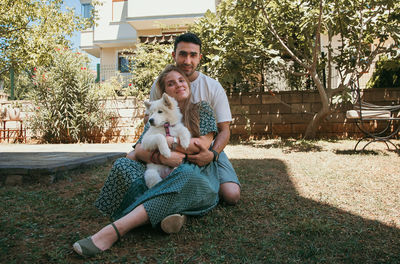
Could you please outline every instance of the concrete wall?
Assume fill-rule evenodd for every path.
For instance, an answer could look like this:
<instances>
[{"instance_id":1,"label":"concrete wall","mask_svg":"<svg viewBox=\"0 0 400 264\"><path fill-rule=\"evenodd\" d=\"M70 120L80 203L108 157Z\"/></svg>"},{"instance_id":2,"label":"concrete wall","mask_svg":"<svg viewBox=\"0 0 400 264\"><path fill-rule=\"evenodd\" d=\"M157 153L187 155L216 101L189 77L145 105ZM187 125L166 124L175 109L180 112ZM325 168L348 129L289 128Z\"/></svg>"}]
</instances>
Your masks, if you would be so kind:
<instances>
[{"instance_id":1,"label":"concrete wall","mask_svg":"<svg viewBox=\"0 0 400 264\"><path fill-rule=\"evenodd\" d=\"M136 40L137 37L136 32L129 24L123 23L112 23L110 22L124 20L124 11L126 17L126 8L127 2L120 2L104 1L102 6L97 7L99 12L99 17L102 18L98 20L94 32L94 41L105 42L117 42L123 40ZM118 10L120 13L116 14ZM125 4L125 9L123 8ZM121 7L120 5L124 5Z\"/></svg>"},{"instance_id":2,"label":"concrete wall","mask_svg":"<svg viewBox=\"0 0 400 264\"><path fill-rule=\"evenodd\" d=\"M272 94L268 93L246 94L232 94L228 96L230 102L232 114L234 119L231 126L232 139L289 137L300 138L304 135L307 125L321 106L318 92L304 92L281 92ZM135 142L142 131L143 126L142 122L144 110L143 103L137 101L133 97L115 99L106 102L106 108L113 113L113 125L105 137L96 139L100 142ZM345 117L346 110L351 109L352 105L348 103L330 115L320 127L317 136L323 138L345 138L362 136L353 122ZM400 89L369 89L364 92L365 101L380 105L400 104ZM18 101L22 106L22 116L25 120L29 114L29 109L32 107L28 101ZM11 107L13 103L8 101L0 101L0 107ZM27 133L29 138L33 136L28 127ZM9 122L8 126L17 125ZM371 122L371 126L378 125Z\"/></svg>"}]
</instances>

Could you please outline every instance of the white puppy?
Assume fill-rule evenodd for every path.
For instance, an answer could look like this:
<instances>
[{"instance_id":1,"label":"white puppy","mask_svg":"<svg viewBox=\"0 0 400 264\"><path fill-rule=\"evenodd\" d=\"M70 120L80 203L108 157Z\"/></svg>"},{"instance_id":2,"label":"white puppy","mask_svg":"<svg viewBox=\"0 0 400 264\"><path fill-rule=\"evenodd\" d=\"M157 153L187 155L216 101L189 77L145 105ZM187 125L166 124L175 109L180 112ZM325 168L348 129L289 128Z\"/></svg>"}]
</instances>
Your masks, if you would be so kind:
<instances>
[{"instance_id":1,"label":"white puppy","mask_svg":"<svg viewBox=\"0 0 400 264\"><path fill-rule=\"evenodd\" d=\"M149 119L150 127L143 137L141 143L144 149L151 151L158 149L161 155L170 158L171 152L166 139L167 132L169 132L170 136L179 138L180 144L184 149L188 148L191 137L189 130L181 123L182 115L175 99L164 93L161 99L151 102L146 101L145 103L146 109L149 114ZM172 169L167 166L152 163L148 163L145 173L145 181L148 188L150 188L162 180L161 175L167 174Z\"/></svg>"}]
</instances>

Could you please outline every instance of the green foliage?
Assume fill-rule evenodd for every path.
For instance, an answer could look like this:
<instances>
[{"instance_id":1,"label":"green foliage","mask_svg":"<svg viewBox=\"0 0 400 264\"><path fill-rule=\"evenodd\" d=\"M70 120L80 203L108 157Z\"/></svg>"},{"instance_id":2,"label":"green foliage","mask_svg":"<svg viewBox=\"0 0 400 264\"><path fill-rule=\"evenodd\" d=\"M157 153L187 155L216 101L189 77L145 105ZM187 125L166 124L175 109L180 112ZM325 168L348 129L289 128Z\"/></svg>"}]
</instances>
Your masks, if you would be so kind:
<instances>
[{"instance_id":1,"label":"green foliage","mask_svg":"<svg viewBox=\"0 0 400 264\"><path fill-rule=\"evenodd\" d=\"M209 75L219 80L225 89L229 91L253 91L269 89L277 89L275 79L282 78L288 82L281 85L290 87L293 89L299 89L299 83L304 83L304 77L291 76L291 78L285 78L285 71L292 70L297 65L285 63L285 58L278 57L279 53L279 46L268 31L260 13L256 10L254 1L243 1L225 0L220 3L217 9L217 13L207 12L204 17L197 22L190 30L199 35L203 42L203 70ZM297 36L298 31L298 24L288 18L285 22L290 26L288 30L294 33L288 34L292 36L291 42L295 42L299 44L303 43L303 38Z\"/></svg>"},{"instance_id":2,"label":"green foliage","mask_svg":"<svg viewBox=\"0 0 400 264\"><path fill-rule=\"evenodd\" d=\"M236 8L235 1L228 0L220 2L216 14L209 11L197 22L189 29L198 35L202 41L202 51L203 55L202 64L202 71L208 75L218 80L227 91L246 91L255 87L258 88L262 82L270 57L264 53L258 52L256 47L262 47L269 44L265 42L267 37L261 34L260 20L254 18L250 24L246 19L250 19L251 14L242 12L242 10Z\"/></svg>"},{"instance_id":3,"label":"green foliage","mask_svg":"<svg viewBox=\"0 0 400 264\"><path fill-rule=\"evenodd\" d=\"M367 84L368 88L400 88L400 58L393 58L389 59L388 57L382 57L376 64L376 68L371 78Z\"/></svg>"},{"instance_id":4,"label":"green foliage","mask_svg":"<svg viewBox=\"0 0 400 264\"><path fill-rule=\"evenodd\" d=\"M51 59L50 54L58 44L69 48L70 42L66 39L75 32L89 27L93 25L96 14L94 10L93 18L89 19L83 18L74 14L74 10L70 9L62 10L63 4L63 0L0 0L0 76L7 75L10 68L13 67L16 74L26 69L33 69L35 66L47 64ZM95 0L93 4L98 3Z\"/></svg>"},{"instance_id":5,"label":"green foliage","mask_svg":"<svg viewBox=\"0 0 400 264\"><path fill-rule=\"evenodd\" d=\"M54 143L92 142L97 137L101 137L109 124L110 118L100 100L100 94L104 93L99 91L94 81L95 75L88 70L88 60L87 56L73 52L67 49L63 50L59 49L49 54L52 59L51 64L47 67L38 67L32 77L35 88L30 94L34 107L32 119L30 121L30 126L35 133L39 132L45 142Z\"/></svg>"},{"instance_id":6,"label":"green foliage","mask_svg":"<svg viewBox=\"0 0 400 264\"><path fill-rule=\"evenodd\" d=\"M143 98L148 96L152 85L158 76L167 64L172 64L173 60L171 54L173 50L173 45L147 44L138 44L135 50L128 51L127 56L131 63L131 72L133 76L132 82L128 86L128 87L124 93L127 96L135 96L139 99L143 99Z\"/></svg>"},{"instance_id":7,"label":"green foliage","mask_svg":"<svg viewBox=\"0 0 400 264\"><path fill-rule=\"evenodd\" d=\"M119 94L117 93L123 89L123 83L119 75L116 76L114 76L107 80L98 84L98 88L99 88L97 93L100 97L101 98L114 98Z\"/></svg>"},{"instance_id":8,"label":"green foliage","mask_svg":"<svg viewBox=\"0 0 400 264\"><path fill-rule=\"evenodd\" d=\"M377 55L390 53L396 45L382 44L391 38L397 45L400 37L400 3L391 0L375 1L353 1L345 0L335 1L331 0L322 2L322 12L321 31L317 32L320 9L320 1L294 1L290 0L274 1L252 0L222 0L217 9L217 14L208 12L191 30L197 33L203 41L203 52L206 56L203 60L204 71L216 78L229 90L235 89L247 91L259 86L271 87L269 81L277 76L282 77L292 89L315 88L315 80L311 79L310 69L314 66L322 84L322 73L324 68L327 79L327 89L333 89L337 79L341 89L348 85L345 80L356 71L363 73ZM322 33L325 45L314 52ZM376 51L371 52L371 46L374 40L378 47ZM325 53L322 57L321 50ZM277 32L275 37L273 31Z\"/></svg>"},{"instance_id":9,"label":"green foliage","mask_svg":"<svg viewBox=\"0 0 400 264\"><path fill-rule=\"evenodd\" d=\"M27 95L29 91L30 91L35 88L34 87L31 77L32 73L28 71L22 71L14 77L14 95L16 100L22 100L27 99ZM4 89L5 93L9 94L11 93L10 80L10 75L5 75L3 81L4 79Z\"/></svg>"}]
</instances>

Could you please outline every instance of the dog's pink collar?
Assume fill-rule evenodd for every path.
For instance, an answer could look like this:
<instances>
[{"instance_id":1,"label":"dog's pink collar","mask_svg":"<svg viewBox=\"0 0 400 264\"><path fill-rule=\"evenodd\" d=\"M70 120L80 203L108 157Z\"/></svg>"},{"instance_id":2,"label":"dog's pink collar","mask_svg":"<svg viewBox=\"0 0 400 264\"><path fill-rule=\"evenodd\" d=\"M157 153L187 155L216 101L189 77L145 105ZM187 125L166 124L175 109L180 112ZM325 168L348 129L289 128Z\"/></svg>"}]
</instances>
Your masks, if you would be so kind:
<instances>
[{"instance_id":1,"label":"dog's pink collar","mask_svg":"<svg viewBox=\"0 0 400 264\"><path fill-rule=\"evenodd\" d=\"M166 122L164 125L165 130L166 134L166 136L171 136L169 128L170 126L173 127L175 126L171 126L169 122Z\"/></svg>"}]
</instances>

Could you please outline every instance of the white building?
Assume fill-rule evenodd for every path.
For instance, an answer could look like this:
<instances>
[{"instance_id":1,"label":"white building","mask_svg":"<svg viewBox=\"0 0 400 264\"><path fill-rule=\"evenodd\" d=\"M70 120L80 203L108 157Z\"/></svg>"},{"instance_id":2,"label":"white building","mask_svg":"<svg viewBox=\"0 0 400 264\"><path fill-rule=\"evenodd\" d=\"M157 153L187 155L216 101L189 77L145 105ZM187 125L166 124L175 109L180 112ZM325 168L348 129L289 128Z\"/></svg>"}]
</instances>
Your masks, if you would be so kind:
<instances>
[{"instance_id":1,"label":"white building","mask_svg":"<svg viewBox=\"0 0 400 264\"><path fill-rule=\"evenodd\" d=\"M94 27L81 32L81 39L80 48L90 54L100 59L101 70L100 79L102 81L106 80L115 75L117 71L121 72L122 76L129 77L127 65L127 60L122 56L125 49L134 48L136 44L143 42L154 41L162 42L165 41L172 43L175 36L187 30L189 24L193 23L196 19L202 17L207 10L215 12L219 0L138 0L103 0L102 6L96 6L99 18L98 25ZM91 0L80 0L82 7L82 14L85 16L90 16L91 7Z\"/></svg>"}]
</instances>

